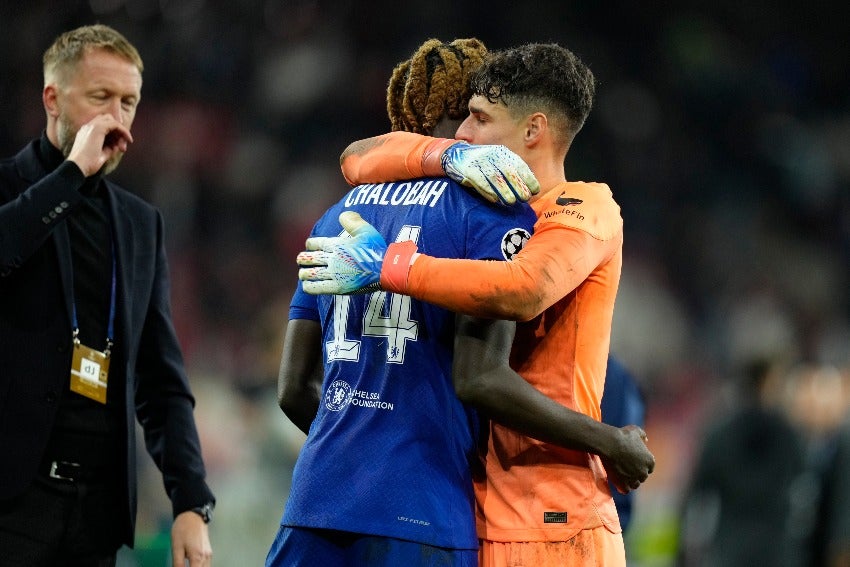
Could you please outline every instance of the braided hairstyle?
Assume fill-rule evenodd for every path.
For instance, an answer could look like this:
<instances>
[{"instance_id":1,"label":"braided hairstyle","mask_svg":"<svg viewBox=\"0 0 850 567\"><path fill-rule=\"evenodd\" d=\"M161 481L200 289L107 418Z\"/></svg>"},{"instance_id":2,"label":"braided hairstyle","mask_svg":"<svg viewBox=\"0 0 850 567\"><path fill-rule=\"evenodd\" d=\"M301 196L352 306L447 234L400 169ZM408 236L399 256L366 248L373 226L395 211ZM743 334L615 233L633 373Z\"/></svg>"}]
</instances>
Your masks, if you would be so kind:
<instances>
[{"instance_id":1,"label":"braided hairstyle","mask_svg":"<svg viewBox=\"0 0 850 567\"><path fill-rule=\"evenodd\" d=\"M455 40L448 44L436 39L430 39L424 42L409 59L398 64L393 71L387 89L387 110L393 132L400 130L430 135L441 118L462 119L468 114L467 104L470 98L469 76L482 62L487 52L486 48L480 40L473 38Z\"/></svg>"}]
</instances>

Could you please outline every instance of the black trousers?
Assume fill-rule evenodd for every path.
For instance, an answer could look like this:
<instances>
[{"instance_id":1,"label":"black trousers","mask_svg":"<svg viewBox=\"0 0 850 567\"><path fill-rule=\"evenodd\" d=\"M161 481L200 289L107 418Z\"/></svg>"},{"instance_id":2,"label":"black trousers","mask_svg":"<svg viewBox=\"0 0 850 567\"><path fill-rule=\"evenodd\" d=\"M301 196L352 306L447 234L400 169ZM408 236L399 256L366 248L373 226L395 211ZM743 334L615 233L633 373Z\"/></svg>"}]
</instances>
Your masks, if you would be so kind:
<instances>
[{"instance_id":1,"label":"black trousers","mask_svg":"<svg viewBox=\"0 0 850 567\"><path fill-rule=\"evenodd\" d=\"M108 480L77 482L50 478L45 474L39 474L26 491L13 499L0 502L0 567L114 567L121 540L120 530L122 509L116 485Z\"/></svg>"}]
</instances>

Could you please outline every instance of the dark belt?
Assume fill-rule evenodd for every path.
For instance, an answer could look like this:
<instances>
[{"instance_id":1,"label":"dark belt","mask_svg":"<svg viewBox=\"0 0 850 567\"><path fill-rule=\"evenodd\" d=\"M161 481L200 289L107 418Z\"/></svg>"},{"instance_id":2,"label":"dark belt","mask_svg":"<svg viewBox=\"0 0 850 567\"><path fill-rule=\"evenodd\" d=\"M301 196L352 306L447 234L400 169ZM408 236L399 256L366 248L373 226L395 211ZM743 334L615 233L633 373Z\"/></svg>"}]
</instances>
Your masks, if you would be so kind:
<instances>
[{"instance_id":1,"label":"dark belt","mask_svg":"<svg viewBox=\"0 0 850 567\"><path fill-rule=\"evenodd\" d=\"M99 466L89 466L77 463L65 461L47 461L42 469L48 478L69 482L76 482L96 480L107 480L106 475L107 467Z\"/></svg>"}]
</instances>

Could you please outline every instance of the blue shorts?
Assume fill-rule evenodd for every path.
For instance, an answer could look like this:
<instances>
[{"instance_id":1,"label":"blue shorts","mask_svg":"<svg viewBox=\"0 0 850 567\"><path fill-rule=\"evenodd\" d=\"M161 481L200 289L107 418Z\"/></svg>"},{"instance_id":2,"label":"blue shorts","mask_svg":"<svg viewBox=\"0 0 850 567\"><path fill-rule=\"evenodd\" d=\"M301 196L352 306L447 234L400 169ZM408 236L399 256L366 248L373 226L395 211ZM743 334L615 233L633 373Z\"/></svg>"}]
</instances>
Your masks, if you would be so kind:
<instances>
[{"instance_id":1,"label":"blue shorts","mask_svg":"<svg viewBox=\"0 0 850 567\"><path fill-rule=\"evenodd\" d=\"M367 535L341 531L281 526L266 558L266 567L310 567L323 566L348 567L478 567L478 550L462 550L445 548L387 537Z\"/></svg>"}]
</instances>

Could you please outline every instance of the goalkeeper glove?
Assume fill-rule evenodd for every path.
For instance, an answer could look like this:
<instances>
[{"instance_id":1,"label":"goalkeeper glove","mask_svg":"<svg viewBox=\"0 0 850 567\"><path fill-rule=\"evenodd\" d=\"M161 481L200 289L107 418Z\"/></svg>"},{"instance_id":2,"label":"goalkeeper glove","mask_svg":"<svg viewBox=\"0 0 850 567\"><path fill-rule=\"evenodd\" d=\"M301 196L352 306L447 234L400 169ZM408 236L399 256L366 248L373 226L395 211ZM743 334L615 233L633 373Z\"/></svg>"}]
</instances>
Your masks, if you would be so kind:
<instances>
[{"instance_id":1,"label":"goalkeeper glove","mask_svg":"<svg viewBox=\"0 0 850 567\"><path fill-rule=\"evenodd\" d=\"M460 184L474 189L487 200L494 203L499 202L506 205L511 205L519 201L525 202L540 191L539 183L526 163L516 154L503 145L471 145L462 141L449 146L443 153L441 162L446 175Z\"/></svg>"},{"instance_id":2,"label":"goalkeeper glove","mask_svg":"<svg viewBox=\"0 0 850 567\"><path fill-rule=\"evenodd\" d=\"M310 294L337 294L342 295L374 292L383 288L382 283L391 290L402 291L406 285L408 272L417 248L412 240L388 245L378 231L356 212L347 211L340 214L339 221L348 234L340 237L314 237L306 240L306 250L298 254L299 275L304 291Z\"/></svg>"}]
</instances>

